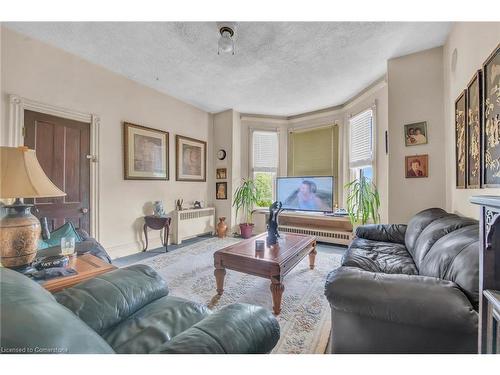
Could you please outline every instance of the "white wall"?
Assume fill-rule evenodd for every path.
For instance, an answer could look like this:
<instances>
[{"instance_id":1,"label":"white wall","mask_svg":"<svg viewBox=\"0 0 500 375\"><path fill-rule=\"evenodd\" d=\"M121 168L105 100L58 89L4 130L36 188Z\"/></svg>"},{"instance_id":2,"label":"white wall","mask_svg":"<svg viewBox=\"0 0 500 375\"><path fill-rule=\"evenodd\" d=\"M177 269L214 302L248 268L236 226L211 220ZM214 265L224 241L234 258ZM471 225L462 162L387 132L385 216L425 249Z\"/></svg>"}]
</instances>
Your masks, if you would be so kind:
<instances>
[{"instance_id":1,"label":"white wall","mask_svg":"<svg viewBox=\"0 0 500 375\"><path fill-rule=\"evenodd\" d=\"M443 103L443 49L440 47L394 59L388 60L388 110L389 132L389 180L388 199L389 221L395 223L404 223L416 213L421 210L431 207L446 207L445 189L446 171L444 146ZM429 154L429 178L405 178L405 156L417 154ZM427 121L428 144L406 147L404 140L404 124Z\"/></svg>"},{"instance_id":2,"label":"white wall","mask_svg":"<svg viewBox=\"0 0 500 375\"><path fill-rule=\"evenodd\" d=\"M174 200L180 197L188 204L196 200L207 200L207 182L175 182L175 133L203 140L208 138L211 116L203 111L167 95L160 93L54 47L24 36L2 27L1 32L1 80L2 140L6 133L8 114L7 94L15 94L33 100L82 112L98 114L101 118L100 133L100 241L113 257L129 254L141 249L141 237L142 217L147 203L156 200L163 200L168 212L174 208ZM130 122L164 130L170 131L170 181L127 181L123 179L122 121ZM159 245L159 231L150 234L150 248Z\"/></svg>"},{"instance_id":3,"label":"white wall","mask_svg":"<svg viewBox=\"0 0 500 375\"><path fill-rule=\"evenodd\" d=\"M444 109L445 115L444 119L446 143L446 190L447 194L446 205L448 210L467 216L478 218L479 210L477 206L469 203L469 198L473 195L500 195L500 189L455 189L455 138L454 103L460 92L464 90L475 72L482 67L482 64L500 42L500 23L475 23L463 22L455 24L444 47L443 60L444 84ZM452 70L452 56L455 49L457 53L456 66Z\"/></svg>"}]
</instances>

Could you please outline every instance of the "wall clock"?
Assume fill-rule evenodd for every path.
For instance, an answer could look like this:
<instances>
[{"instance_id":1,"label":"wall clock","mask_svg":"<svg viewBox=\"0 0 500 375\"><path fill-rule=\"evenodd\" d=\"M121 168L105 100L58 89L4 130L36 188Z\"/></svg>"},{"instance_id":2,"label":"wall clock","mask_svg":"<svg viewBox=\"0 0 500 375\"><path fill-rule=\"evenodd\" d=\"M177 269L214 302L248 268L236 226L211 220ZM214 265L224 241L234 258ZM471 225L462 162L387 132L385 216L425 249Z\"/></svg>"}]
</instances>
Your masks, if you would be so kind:
<instances>
[{"instance_id":1,"label":"wall clock","mask_svg":"<svg viewBox=\"0 0 500 375\"><path fill-rule=\"evenodd\" d=\"M226 157L226 151L223 149L219 149L217 153L217 158L220 160L224 160Z\"/></svg>"}]
</instances>

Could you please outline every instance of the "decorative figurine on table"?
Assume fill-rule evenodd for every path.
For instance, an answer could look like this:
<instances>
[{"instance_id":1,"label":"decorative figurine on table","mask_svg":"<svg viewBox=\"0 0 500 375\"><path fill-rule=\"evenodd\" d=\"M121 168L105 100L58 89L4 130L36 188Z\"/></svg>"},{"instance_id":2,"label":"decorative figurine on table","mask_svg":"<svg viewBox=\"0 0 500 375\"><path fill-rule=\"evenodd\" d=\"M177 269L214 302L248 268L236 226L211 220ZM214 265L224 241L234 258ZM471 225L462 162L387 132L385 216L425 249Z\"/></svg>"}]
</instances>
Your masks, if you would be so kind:
<instances>
[{"instance_id":1,"label":"decorative figurine on table","mask_svg":"<svg viewBox=\"0 0 500 375\"><path fill-rule=\"evenodd\" d=\"M280 213L283 209L282 208L282 203L276 200L269 208L268 231L268 235L266 240L268 246L271 246L277 244L279 236L278 227L278 217Z\"/></svg>"},{"instance_id":2,"label":"decorative figurine on table","mask_svg":"<svg viewBox=\"0 0 500 375\"><path fill-rule=\"evenodd\" d=\"M181 210L182 210L183 199L177 199L175 203L176 207L176 210L180 211Z\"/></svg>"}]
</instances>

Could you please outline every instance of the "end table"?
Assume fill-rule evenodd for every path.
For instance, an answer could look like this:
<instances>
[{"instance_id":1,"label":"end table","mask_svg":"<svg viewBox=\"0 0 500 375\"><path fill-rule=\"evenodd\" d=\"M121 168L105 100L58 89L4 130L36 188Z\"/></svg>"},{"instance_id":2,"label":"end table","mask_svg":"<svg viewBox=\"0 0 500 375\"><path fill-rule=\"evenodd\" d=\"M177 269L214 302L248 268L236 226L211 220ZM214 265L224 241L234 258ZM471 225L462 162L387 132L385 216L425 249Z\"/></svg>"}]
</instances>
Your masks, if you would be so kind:
<instances>
[{"instance_id":1,"label":"end table","mask_svg":"<svg viewBox=\"0 0 500 375\"><path fill-rule=\"evenodd\" d=\"M159 216L149 215L144 217L145 222L143 229L145 237L145 246L143 252L147 251L148 245L148 237L147 228L149 227L150 229L163 231L162 245L165 247L165 252L167 252L167 247L169 235L169 230L171 222L171 218L164 216Z\"/></svg>"}]
</instances>

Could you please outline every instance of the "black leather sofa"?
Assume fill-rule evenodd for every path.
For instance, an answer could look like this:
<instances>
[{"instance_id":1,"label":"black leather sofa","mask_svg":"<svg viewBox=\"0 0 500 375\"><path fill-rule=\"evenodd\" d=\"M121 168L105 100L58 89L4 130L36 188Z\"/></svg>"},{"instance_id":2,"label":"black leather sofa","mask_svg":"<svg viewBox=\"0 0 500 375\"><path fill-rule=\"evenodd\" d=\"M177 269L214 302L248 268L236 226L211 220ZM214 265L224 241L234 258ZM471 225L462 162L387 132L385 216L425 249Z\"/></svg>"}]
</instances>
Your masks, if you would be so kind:
<instances>
[{"instance_id":1,"label":"black leather sofa","mask_svg":"<svg viewBox=\"0 0 500 375\"><path fill-rule=\"evenodd\" d=\"M243 304L228 305L213 313L205 306L169 295L166 283L152 268L144 265L135 265L104 274L52 295L35 282L20 273L0 267L0 328L2 353L176 353L266 353L271 351L279 339L279 324L270 311L260 307Z\"/></svg>"},{"instance_id":2,"label":"black leather sofa","mask_svg":"<svg viewBox=\"0 0 500 375\"><path fill-rule=\"evenodd\" d=\"M332 309L332 353L477 353L479 266L479 229L477 220L458 216L437 208L432 208L421 212L414 216L407 225L369 225L358 227L355 238L343 257L342 266L328 274L325 292Z\"/></svg>"}]
</instances>

